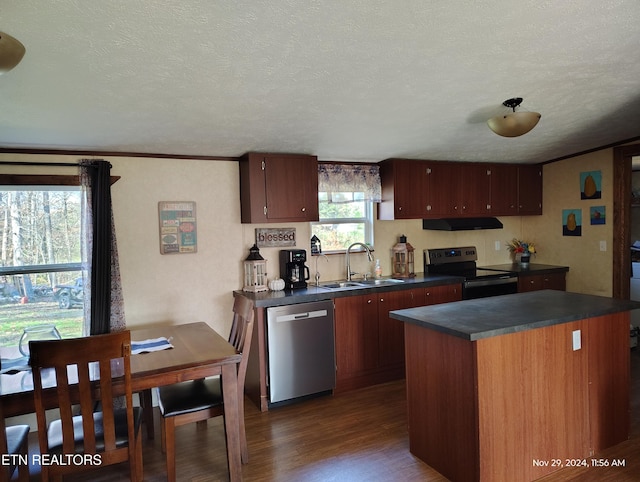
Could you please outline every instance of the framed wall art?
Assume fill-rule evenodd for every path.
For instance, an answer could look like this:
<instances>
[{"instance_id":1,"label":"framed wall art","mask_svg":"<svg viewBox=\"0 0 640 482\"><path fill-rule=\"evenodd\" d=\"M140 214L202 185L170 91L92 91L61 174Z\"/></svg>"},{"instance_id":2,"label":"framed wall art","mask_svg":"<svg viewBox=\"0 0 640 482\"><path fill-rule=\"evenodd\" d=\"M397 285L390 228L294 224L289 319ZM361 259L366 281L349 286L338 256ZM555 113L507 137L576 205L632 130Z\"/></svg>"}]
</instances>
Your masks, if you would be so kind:
<instances>
[{"instance_id":1,"label":"framed wall art","mask_svg":"<svg viewBox=\"0 0 640 482\"><path fill-rule=\"evenodd\" d=\"M170 254L193 253L197 252L196 203L191 201L164 201L158 203L159 219L160 249L160 254Z\"/></svg>"},{"instance_id":2,"label":"framed wall art","mask_svg":"<svg viewBox=\"0 0 640 482\"><path fill-rule=\"evenodd\" d=\"M563 227L563 236L581 236L582 222L582 209L564 209L562 213Z\"/></svg>"},{"instance_id":3,"label":"framed wall art","mask_svg":"<svg viewBox=\"0 0 640 482\"><path fill-rule=\"evenodd\" d=\"M590 225L602 225L606 224L606 206L591 206L590 209Z\"/></svg>"},{"instance_id":4,"label":"framed wall art","mask_svg":"<svg viewBox=\"0 0 640 482\"><path fill-rule=\"evenodd\" d=\"M580 181L581 199L601 199L602 195L601 189L602 183L602 178L601 171L580 172Z\"/></svg>"}]
</instances>

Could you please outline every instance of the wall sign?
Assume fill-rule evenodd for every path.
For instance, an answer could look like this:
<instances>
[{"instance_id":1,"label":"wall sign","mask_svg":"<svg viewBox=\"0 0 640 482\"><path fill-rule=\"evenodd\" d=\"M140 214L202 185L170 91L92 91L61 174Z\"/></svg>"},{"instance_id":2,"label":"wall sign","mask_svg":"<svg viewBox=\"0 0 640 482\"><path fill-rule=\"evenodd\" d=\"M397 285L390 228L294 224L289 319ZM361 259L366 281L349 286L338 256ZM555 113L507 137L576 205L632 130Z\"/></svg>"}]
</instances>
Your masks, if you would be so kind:
<instances>
[{"instance_id":1,"label":"wall sign","mask_svg":"<svg viewBox=\"0 0 640 482\"><path fill-rule=\"evenodd\" d=\"M167 201L158 203L159 217L160 241L160 250L161 254L195 253L197 249L196 208L195 202L185 201Z\"/></svg>"},{"instance_id":2,"label":"wall sign","mask_svg":"<svg viewBox=\"0 0 640 482\"><path fill-rule=\"evenodd\" d=\"M255 228L256 240L257 247L290 247L296 245L296 228Z\"/></svg>"}]
</instances>

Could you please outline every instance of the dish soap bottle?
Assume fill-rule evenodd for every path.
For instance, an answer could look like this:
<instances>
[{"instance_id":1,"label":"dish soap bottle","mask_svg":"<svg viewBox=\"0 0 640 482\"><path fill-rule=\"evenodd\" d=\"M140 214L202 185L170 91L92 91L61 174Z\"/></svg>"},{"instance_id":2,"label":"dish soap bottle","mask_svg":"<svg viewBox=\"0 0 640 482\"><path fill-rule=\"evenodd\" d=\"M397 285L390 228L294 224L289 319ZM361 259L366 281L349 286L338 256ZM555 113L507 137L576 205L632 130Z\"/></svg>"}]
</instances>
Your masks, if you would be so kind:
<instances>
[{"instance_id":1,"label":"dish soap bottle","mask_svg":"<svg viewBox=\"0 0 640 482\"><path fill-rule=\"evenodd\" d=\"M379 259L376 259L375 270L375 277L377 278L381 278L382 276L382 270Z\"/></svg>"}]
</instances>

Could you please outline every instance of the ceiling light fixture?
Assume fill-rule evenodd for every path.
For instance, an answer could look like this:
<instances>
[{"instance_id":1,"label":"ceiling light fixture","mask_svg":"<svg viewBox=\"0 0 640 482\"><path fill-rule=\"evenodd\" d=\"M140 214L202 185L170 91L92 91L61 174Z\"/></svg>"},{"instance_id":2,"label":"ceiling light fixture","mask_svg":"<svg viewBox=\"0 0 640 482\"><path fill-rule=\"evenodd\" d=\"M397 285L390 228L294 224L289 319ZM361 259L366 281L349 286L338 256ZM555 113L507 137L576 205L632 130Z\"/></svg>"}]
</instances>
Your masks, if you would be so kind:
<instances>
[{"instance_id":1,"label":"ceiling light fixture","mask_svg":"<svg viewBox=\"0 0 640 482\"><path fill-rule=\"evenodd\" d=\"M493 117L488 120L487 123L491 130L497 134L504 137L516 137L525 134L533 129L541 118L541 114L536 112L520 111L516 112L516 108L522 103L523 99L518 97L509 99L504 101L503 105L512 109L513 112L503 115Z\"/></svg>"},{"instance_id":2,"label":"ceiling light fixture","mask_svg":"<svg viewBox=\"0 0 640 482\"><path fill-rule=\"evenodd\" d=\"M3 74L13 69L20 62L24 55L26 50L23 44L13 37L3 32L0 32L0 74Z\"/></svg>"}]
</instances>

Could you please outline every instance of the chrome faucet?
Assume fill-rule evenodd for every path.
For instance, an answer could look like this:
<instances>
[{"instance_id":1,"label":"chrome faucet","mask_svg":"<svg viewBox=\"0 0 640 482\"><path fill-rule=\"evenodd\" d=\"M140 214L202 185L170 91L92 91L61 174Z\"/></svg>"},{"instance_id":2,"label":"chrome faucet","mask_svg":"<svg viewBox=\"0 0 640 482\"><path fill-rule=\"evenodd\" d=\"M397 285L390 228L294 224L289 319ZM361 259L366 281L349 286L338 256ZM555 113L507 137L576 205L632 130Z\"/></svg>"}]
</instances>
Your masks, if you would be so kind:
<instances>
[{"instance_id":1,"label":"chrome faucet","mask_svg":"<svg viewBox=\"0 0 640 482\"><path fill-rule=\"evenodd\" d=\"M369 247L365 244L360 242L355 242L348 247L346 253L346 261L347 281L352 281L352 275L357 273L351 272L350 257L350 253L351 249L355 246L362 246L367 253L368 261L371 262L373 261L373 257Z\"/></svg>"}]
</instances>

